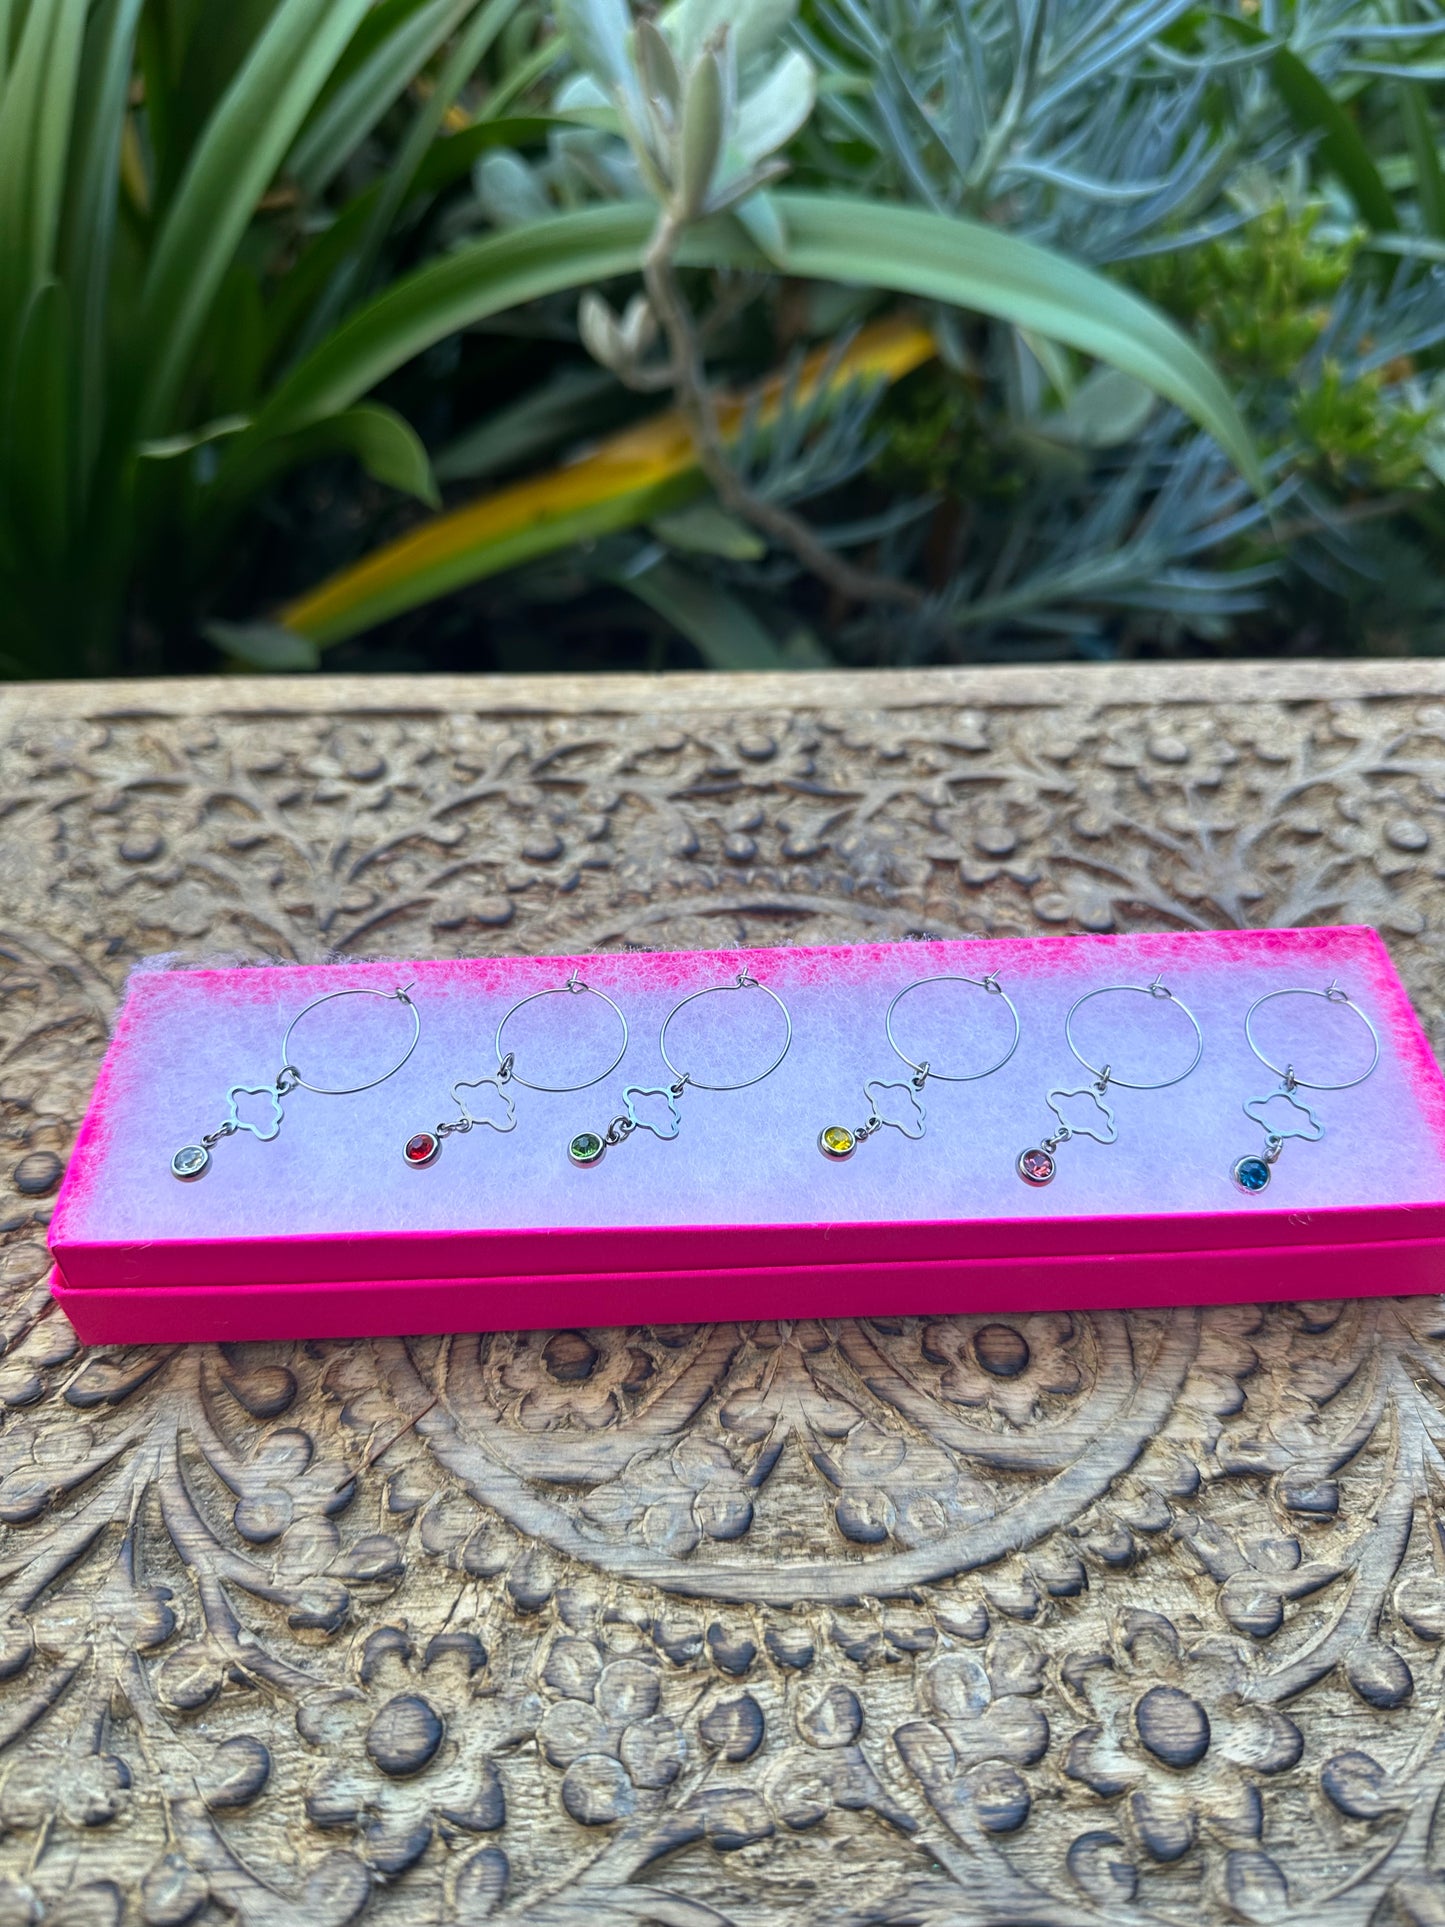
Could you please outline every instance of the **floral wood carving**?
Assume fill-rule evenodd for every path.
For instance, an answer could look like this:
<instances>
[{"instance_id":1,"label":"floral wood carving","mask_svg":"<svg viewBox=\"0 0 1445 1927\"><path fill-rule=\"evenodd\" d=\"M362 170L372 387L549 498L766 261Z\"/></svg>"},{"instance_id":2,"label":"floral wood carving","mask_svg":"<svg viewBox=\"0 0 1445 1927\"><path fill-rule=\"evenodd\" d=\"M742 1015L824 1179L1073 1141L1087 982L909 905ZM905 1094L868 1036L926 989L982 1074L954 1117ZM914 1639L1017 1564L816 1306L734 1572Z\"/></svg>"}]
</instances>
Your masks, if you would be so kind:
<instances>
[{"instance_id":1,"label":"floral wood carving","mask_svg":"<svg viewBox=\"0 0 1445 1927\"><path fill-rule=\"evenodd\" d=\"M1445 1921L1438 1700L1445 1639L1445 1316L1434 1299L1010 1319L889 1320L81 1353L44 1292L43 1226L127 968L146 951L296 957L1349 920L1380 924L1438 1043L1445 1014L1445 674L1334 667L1223 679L938 677L669 685L219 684L21 692L0 704L0 1286L0 1922L78 1927L464 1922L733 1924L1284 1923L1299 1927L1426 1927Z\"/></svg>"}]
</instances>

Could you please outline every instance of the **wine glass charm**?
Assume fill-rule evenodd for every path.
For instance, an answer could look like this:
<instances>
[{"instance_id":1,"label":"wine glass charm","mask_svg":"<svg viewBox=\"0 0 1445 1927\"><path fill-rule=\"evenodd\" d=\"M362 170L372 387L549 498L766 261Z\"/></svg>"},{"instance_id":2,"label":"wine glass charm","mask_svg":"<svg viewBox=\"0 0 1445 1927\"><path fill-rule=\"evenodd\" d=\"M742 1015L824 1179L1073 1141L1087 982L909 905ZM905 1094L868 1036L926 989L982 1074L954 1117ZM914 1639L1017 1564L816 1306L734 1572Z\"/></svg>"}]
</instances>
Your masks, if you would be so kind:
<instances>
[{"instance_id":1,"label":"wine glass charm","mask_svg":"<svg viewBox=\"0 0 1445 1927\"><path fill-rule=\"evenodd\" d=\"M1027 1185L1037 1188L1051 1183L1056 1173L1056 1150L1071 1138L1084 1135L1102 1144L1113 1144L1117 1138L1115 1112L1106 1100L1109 1089L1158 1090L1180 1083L1196 1068L1202 1054L1202 1032L1191 1010L1156 977L1150 984L1108 986L1083 994L1071 1007L1064 1026L1070 1051L1090 1074L1092 1082L1082 1087L1050 1089L1045 1100L1058 1122L1057 1128L1036 1145L1019 1153L1015 1164L1019 1176ZM1187 1065L1173 1075L1149 1081L1120 1077L1109 1062L1097 1067L1083 1054L1073 1034L1073 1020L1082 1006L1095 998L1120 994L1136 994L1170 1002L1185 1015L1195 1035L1195 1048ZM1069 1122L1062 1107L1066 1100L1089 1099L1093 1107L1084 1122Z\"/></svg>"},{"instance_id":2,"label":"wine glass charm","mask_svg":"<svg viewBox=\"0 0 1445 1927\"><path fill-rule=\"evenodd\" d=\"M224 1121L197 1141L176 1150L169 1164L173 1175L182 1182L195 1182L210 1169L212 1149L219 1141L242 1130L268 1143L279 1134L283 1121L285 1101L297 1088L328 1096L349 1096L371 1089L395 1075L412 1055L420 1036L420 1016L408 993L413 986L410 982L392 993L356 986L324 994L305 1005L288 1024L281 1048L282 1068L273 1082L250 1086L234 1085L227 1091L228 1113ZM330 1087L308 1081L292 1061L292 1037L301 1021L319 1005L347 997L370 997L403 1003L412 1017L412 1035L399 1059L380 1076L352 1086ZM270 1115L262 1127L239 1116L237 1101L245 1097L270 1098Z\"/></svg>"},{"instance_id":3,"label":"wine glass charm","mask_svg":"<svg viewBox=\"0 0 1445 1927\"><path fill-rule=\"evenodd\" d=\"M1000 985L995 971L980 979L946 973L915 980L896 993L885 1015L885 1034L890 1048L912 1073L908 1081L872 1079L863 1086L869 1109L865 1122L853 1127L838 1123L828 1125L817 1135L818 1150L831 1162L840 1163L852 1158L858 1146L886 1126L915 1141L926 1134L926 1113L921 1094L930 1076L945 1082L974 1082L1001 1069L1015 1053L1021 1032L1017 1010ZM926 1059L914 1060L900 1045L894 1031L894 1016L903 1000L924 985L948 982L970 986L1002 999L1012 1018L1012 1037L1002 1055L982 1069L970 1071L942 1071ZM906 1107L888 1104L887 1093L897 1093L906 1101ZM885 1108L904 1111L902 1119L882 1114Z\"/></svg>"},{"instance_id":4,"label":"wine glass charm","mask_svg":"<svg viewBox=\"0 0 1445 1927\"><path fill-rule=\"evenodd\" d=\"M624 1110L601 1131L585 1130L574 1135L568 1146L569 1159L578 1168L589 1168L599 1163L609 1148L620 1144L640 1128L668 1141L677 1136L682 1124L679 1102L688 1088L717 1092L730 1092L749 1088L772 1074L785 1059L792 1042L791 1018L782 1000L744 967L732 982L707 987L680 1000L666 1015L659 1032L659 1052L674 1081L663 1087L624 1086L623 1093ZM686 1006L708 996L757 989L772 1000L784 1016L785 1039L775 1058L757 1074L731 1083L708 1083L678 1068L667 1052L668 1029ZM661 1125L637 1114L637 1100L649 1097L664 1100L666 1122Z\"/></svg>"},{"instance_id":5,"label":"wine glass charm","mask_svg":"<svg viewBox=\"0 0 1445 1927\"><path fill-rule=\"evenodd\" d=\"M484 1125L505 1134L515 1128L515 1105L507 1087L514 1083L539 1092L564 1093L588 1088L607 1077L620 1063L627 1049L629 1033L625 1015L611 998L583 981L574 967L563 985L549 986L514 1003L500 1019L493 1042L498 1067L494 1073L475 1080L459 1080L451 1086L450 1094L460 1113L456 1119L439 1122L433 1130L414 1133L403 1145L403 1157L414 1168L424 1168L436 1162L446 1139ZM621 1028L621 1040L614 1056L601 1070L575 1084L551 1085L527 1078L516 1068L515 1052L504 1048L504 1034L509 1023L525 1006L556 995L585 995L597 998L613 1012ZM469 1107L466 1094L489 1090L502 1116L476 1116Z\"/></svg>"},{"instance_id":6,"label":"wine glass charm","mask_svg":"<svg viewBox=\"0 0 1445 1927\"><path fill-rule=\"evenodd\" d=\"M1272 1091L1243 1103L1244 1114L1266 1132L1263 1152L1247 1154L1234 1162L1230 1174L1237 1188L1254 1196L1268 1188L1274 1165L1288 1140L1319 1141L1326 1127L1313 1110L1295 1095L1298 1090L1329 1092L1344 1090L1360 1085L1374 1072L1380 1057L1380 1039L1371 1020L1334 980L1322 990L1294 987L1266 993L1251 1005L1245 1019L1245 1035L1254 1054L1280 1081ZM1367 1067L1355 1077L1332 1083L1298 1077L1291 1061L1281 1069L1266 1056L1253 1032L1253 1018L1265 1003L1287 997L1312 997L1348 1008L1367 1029L1373 1050Z\"/></svg>"}]
</instances>

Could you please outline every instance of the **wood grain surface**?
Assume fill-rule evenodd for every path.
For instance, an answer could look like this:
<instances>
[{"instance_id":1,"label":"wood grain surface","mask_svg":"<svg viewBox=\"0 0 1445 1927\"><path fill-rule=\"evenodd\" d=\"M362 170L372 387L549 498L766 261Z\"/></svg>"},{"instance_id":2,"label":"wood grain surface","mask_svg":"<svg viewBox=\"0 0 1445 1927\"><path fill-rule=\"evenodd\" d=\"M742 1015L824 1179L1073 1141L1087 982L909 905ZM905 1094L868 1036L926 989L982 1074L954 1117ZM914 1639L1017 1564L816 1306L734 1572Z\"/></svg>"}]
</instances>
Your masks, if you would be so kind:
<instances>
[{"instance_id":1,"label":"wood grain surface","mask_svg":"<svg viewBox=\"0 0 1445 1927\"><path fill-rule=\"evenodd\" d=\"M81 1351L45 1296L44 1224L128 968L147 952L245 961L1360 921L1381 927L1438 1048L1445 1034L1445 664L1387 662L736 678L247 680L12 688L0 696L0 1927L529 1923L679 1927L1136 1927L1246 1921L1305 1927L1442 1927L1442 1685L1445 1318L1436 1299L1129 1314L674 1328L345 1344Z\"/></svg>"}]
</instances>

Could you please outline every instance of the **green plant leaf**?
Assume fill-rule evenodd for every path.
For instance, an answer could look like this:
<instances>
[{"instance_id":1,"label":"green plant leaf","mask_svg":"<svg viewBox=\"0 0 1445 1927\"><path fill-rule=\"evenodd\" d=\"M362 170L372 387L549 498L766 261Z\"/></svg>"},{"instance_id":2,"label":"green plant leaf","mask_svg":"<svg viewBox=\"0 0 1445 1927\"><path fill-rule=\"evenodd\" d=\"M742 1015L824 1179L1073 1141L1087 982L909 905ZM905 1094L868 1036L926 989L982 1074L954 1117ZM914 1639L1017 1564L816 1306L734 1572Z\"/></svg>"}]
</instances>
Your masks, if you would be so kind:
<instances>
[{"instance_id":1,"label":"green plant leaf","mask_svg":"<svg viewBox=\"0 0 1445 1927\"><path fill-rule=\"evenodd\" d=\"M1345 188L1363 221L1375 231L1391 231L1400 225L1394 205L1366 144L1342 106L1300 57L1283 43L1272 43L1272 36L1252 21L1218 12L1213 16L1240 41L1259 46L1270 45L1269 64L1278 93L1298 131L1316 139L1318 156Z\"/></svg>"},{"instance_id":2,"label":"green plant leaf","mask_svg":"<svg viewBox=\"0 0 1445 1927\"><path fill-rule=\"evenodd\" d=\"M811 115L816 97L816 76L812 63L797 50L789 50L756 89L746 95L738 109L730 146L750 167L779 151L791 141Z\"/></svg>"},{"instance_id":3,"label":"green plant leaf","mask_svg":"<svg viewBox=\"0 0 1445 1927\"><path fill-rule=\"evenodd\" d=\"M42 284L30 299L17 341L7 484L9 506L33 565L48 570L61 558L71 535L74 505L71 477L72 410L69 383L70 317L66 290L53 278Z\"/></svg>"},{"instance_id":4,"label":"green plant leaf","mask_svg":"<svg viewBox=\"0 0 1445 1927\"><path fill-rule=\"evenodd\" d=\"M250 418L242 415L231 415L218 418L193 431L187 431L138 443L136 452L140 459L165 461L189 454L198 448L240 433L250 426Z\"/></svg>"},{"instance_id":5,"label":"green plant leaf","mask_svg":"<svg viewBox=\"0 0 1445 1927\"><path fill-rule=\"evenodd\" d=\"M740 72L762 53L775 51L797 12L796 0L678 0L661 15L660 25L675 50L679 66L685 70L696 59L706 43L722 29L729 30Z\"/></svg>"},{"instance_id":6,"label":"green plant leaf","mask_svg":"<svg viewBox=\"0 0 1445 1927\"><path fill-rule=\"evenodd\" d=\"M424 445L410 424L394 410L371 401L352 407L317 429L327 431L333 448L353 454L373 480L412 496L433 509L440 508L440 495Z\"/></svg>"},{"instance_id":7,"label":"green plant leaf","mask_svg":"<svg viewBox=\"0 0 1445 1927\"><path fill-rule=\"evenodd\" d=\"M442 449L432 460L438 481L484 480L547 453L564 444L615 425L635 407L610 372L600 368L567 366L514 402L488 413L478 424Z\"/></svg>"},{"instance_id":8,"label":"green plant leaf","mask_svg":"<svg viewBox=\"0 0 1445 1927\"><path fill-rule=\"evenodd\" d=\"M1080 447L1103 448L1119 446L1141 432L1156 407L1156 397L1145 384L1113 367L1100 367L1091 371L1075 388L1062 410L1040 422L1042 432Z\"/></svg>"},{"instance_id":9,"label":"green plant leaf","mask_svg":"<svg viewBox=\"0 0 1445 1927\"><path fill-rule=\"evenodd\" d=\"M520 0L487 0L469 23L450 52L429 98L423 103L381 183L371 212L353 252L338 270L311 313L298 345L304 351L324 336L341 313L365 290L386 239L437 144L437 137L448 111L496 38L518 11Z\"/></svg>"},{"instance_id":10,"label":"green plant leaf","mask_svg":"<svg viewBox=\"0 0 1445 1927\"><path fill-rule=\"evenodd\" d=\"M433 509L440 507L440 496L424 445L412 427L395 410L375 402L364 402L344 409L282 437L248 445L242 458L220 467L211 514L218 518L233 512L276 475L329 455L352 455L374 480L414 497Z\"/></svg>"},{"instance_id":11,"label":"green plant leaf","mask_svg":"<svg viewBox=\"0 0 1445 1927\"><path fill-rule=\"evenodd\" d=\"M664 617L697 648L708 668L730 671L791 669L797 665L738 597L665 558L639 573L615 576L614 581Z\"/></svg>"},{"instance_id":12,"label":"green plant leaf","mask_svg":"<svg viewBox=\"0 0 1445 1927\"><path fill-rule=\"evenodd\" d=\"M786 255L787 239L774 196L766 189L759 189L734 206L731 212L771 265L780 266Z\"/></svg>"},{"instance_id":13,"label":"green plant leaf","mask_svg":"<svg viewBox=\"0 0 1445 1927\"><path fill-rule=\"evenodd\" d=\"M164 434L196 343L226 271L259 201L370 0L282 0L219 104L193 154L157 238L140 303L138 346L144 357L136 414L139 435Z\"/></svg>"},{"instance_id":14,"label":"green plant leaf","mask_svg":"<svg viewBox=\"0 0 1445 1927\"><path fill-rule=\"evenodd\" d=\"M1277 87L1293 120L1302 132L1319 134L1319 155L1345 187L1362 219L1376 231L1387 231L1399 226L1395 207L1362 137L1344 110L1302 60L1289 49L1280 47L1272 54L1271 63Z\"/></svg>"},{"instance_id":15,"label":"green plant leaf","mask_svg":"<svg viewBox=\"0 0 1445 1927\"><path fill-rule=\"evenodd\" d=\"M675 187L684 217L691 219L704 207L724 142L726 88L721 55L711 48L704 50L687 76L678 136Z\"/></svg>"},{"instance_id":16,"label":"green plant leaf","mask_svg":"<svg viewBox=\"0 0 1445 1927\"><path fill-rule=\"evenodd\" d=\"M485 155L476 170L476 185L478 200L489 219L498 227L521 227L546 217L554 210L533 171L515 151L503 149Z\"/></svg>"},{"instance_id":17,"label":"green plant leaf","mask_svg":"<svg viewBox=\"0 0 1445 1927\"><path fill-rule=\"evenodd\" d=\"M634 53L647 96L658 104L664 115L675 119L681 101L682 81L670 45L652 21L644 16L638 20L634 29Z\"/></svg>"},{"instance_id":18,"label":"green plant leaf","mask_svg":"<svg viewBox=\"0 0 1445 1927\"><path fill-rule=\"evenodd\" d=\"M578 66L597 80L609 98L619 95L634 119L640 119L641 91L632 58L632 20L627 0L557 0L555 15L562 34Z\"/></svg>"},{"instance_id":19,"label":"green plant leaf","mask_svg":"<svg viewBox=\"0 0 1445 1927\"><path fill-rule=\"evenodd\" d=\"M312 639L298 635L279 625L260 622L239 624L216 620L204 624L203 633L237 667L248 670L277 673L314 671L320 667L320 650Z\"/></svg>"},{"instance_id":20,"label":"green plant leaf","mask_svg":"<svg viewBox=\"0 0 1445 1927\"><path fill-rule=\"evenodd\" d=\"M1421 225L1432 236L1445 239L1445 178L1436 144L1434 125L1426 92L1418 81L1403 84L1399 90L1403 124L1414 168L1415 182Z\"/></svg>"},{"instance_id":21,"label":"green plant leaf","mask_svg":"<svg viewBox=\"0 0 1445 1927\"><path fill-rule=\"evenodd\" d=\"M100 445L104 422L108 303L118 200L116 183L135 54L135 40L143 0L99 0L86 29L58 257L62 276L71 294L77 349L77 457L82 479L88 475Z\"/></svg>"},{"instance_id":22,"label":"green plant leaf","mask_svg":"<svg viewBox=\"0 0 1445 1927\"><path fill-rule=\"evenodd\" d=\"M473 10L477 0L421 0L370 50L365 60L323 99L309 117L286 159L285 170L308 195L320 194L421 69Z\"/></svg>"},{"instance_id":23,"label":"green plant leaf","mask_svg":"<svg viewBox=\"0 0 1445 1927\"><path fill-rule=\"evenodd\" d=\"M785 271L800 277L874 287L981 312L1050 337L1118 367L1176 403L1218 440L1260 493L1264 480L1248 432L1223 381L1205 357L1158 310L1095 272L1036 244L961 218L852 197L792 193L773 196L787 240ZM259 438L340 410L435 341L525 301L637 271L656 216L650 202L598 206L474 243L402 280L339 329L282 384L251 432ZM693 224L685 235L680 258L686 266L755 267L763 263L735 221L715 220Z\"/></svg>"},{"instance_id":24,"label":"green plant leaf","mask_svg":"<svg viewBox=\"0 0 1445 1927\"><path fill-rule=\"evenodd\" d=\"M437 341L491 316L566 288L591 285L636 270L656 213L649 203L608 204L485 237L411 273L346 320L279 384L252 432L257 439L291 431L348 406L386 376ZM739 264L751 255L742 244L737 249Z\"/></svg>"},{"instance_id":25,"label":"green plant leaf","mask_svg":"<svg viewBox=\"0 0 1445 1927\"><path fill-rule=\"evenodd\" d=\"M1172 401L1216 438L1258 493L1265 485L1251 438L1223 380L1203 354L1157 309L1100 275L1065 256L982 223L851 197L779 192L774 196L788 237L788 272L804 277L878 287L978 312L1024 327L1110 364Z\"/></svg>"},{"instance_id":26,"label":"green plant leaf","mask_svg":"<svg viewBox=\"0 0 1445 1927\"><path fill-rule=\"evenodd\" d=\"M293 348L306 353L329 329L335 318L318 328L332 288L356 285L363 263L388 225L381 220L383 194L394 198L404 173L401 155L384 180L373 183L350 200L327 229L315 238L273 291L267 313L268 361ZM514 116L477 125L430 143L406 191L418 201L437 194L467 174L481 155L496 147L518 147L541 144L554 127L575 125L572 116Z\"/></svg>"},{"instance_id":27,"label":"green plant leaf","mask_svg":"<svg viewBox=\"0 0 1445 1927\"><path fill-rule=\"evenodd\" d=\"M1349 63L1344 70L1348 74L1367 81L1373 79L1391 79L1435 83L1445 79L1445 62L1436 59L1417 62L1402 62L1362 61Z\"/></svg>"},{"instance_id":28,"label":"green plant leaf","mask_svg":"<svg viewBox=\"0 0 1445 1927\"><path fill-rule=\"evenodd\" d=\"M767 544L755 529L722 509L716 501L705 500L653 520L651 527L659 538L675 549L737 560L758 560L767 553Z\"/></svg>"},{"instance_id":29,"label":"green plant leaf","mask_svg":"<svg viewBox=\"0 0 1445 1927\"><path fill-rule=\"evenodd\" d=\"M1434 263L1445 263L1445 240L1417 234L1398 232L1368 237L1362 245L1371 252L1398 258L1417 259Z\"/></svg>"},{"instance_id":30,"label":"green plant leaf","mask_svg":"<svg viewBox=\"0 0 1445 1927\"><path fill-rule=\"evenodd\" d=\"M566 38L559 33L542 42L499 81L486 103L485 111L488 117L499 118L516 101L521 99L561 61L567 50Z\"/></svg>"},{"instance_id":31,"label":"green plant leaf","mask_svg":"<svg viewBox=\"0 0 1445 1927\"><path fill-rule=\"evenodd\" d=\"M54 266L87 0L30 0L0 102L0 330L26 310L28 299ZM6 343L0 333L0 366Z\"/></svg>"}]
</instances>

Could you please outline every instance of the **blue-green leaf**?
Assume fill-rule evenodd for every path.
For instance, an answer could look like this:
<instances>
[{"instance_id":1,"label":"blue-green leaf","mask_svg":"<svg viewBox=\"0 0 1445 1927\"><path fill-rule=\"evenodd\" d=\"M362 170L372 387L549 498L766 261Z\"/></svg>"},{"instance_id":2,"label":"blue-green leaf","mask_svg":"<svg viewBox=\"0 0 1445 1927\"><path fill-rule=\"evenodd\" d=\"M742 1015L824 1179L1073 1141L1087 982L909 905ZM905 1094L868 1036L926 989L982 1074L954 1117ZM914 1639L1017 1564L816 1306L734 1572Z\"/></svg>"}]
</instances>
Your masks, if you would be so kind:
<instances>
[{"instance_id":1,"label":"blue-green leaf","mask_svg":"<svg viewBox=\"0 0 1445 1927\"><path fill-rule=\"evenodd\" d=\"M204 625L203 632L237 668L273 673L308 672L320 668L321 657L318 645L308 637L302 637L279 625L260 622L238 624L215 620Z\"/></svg>"}]
</instances>

